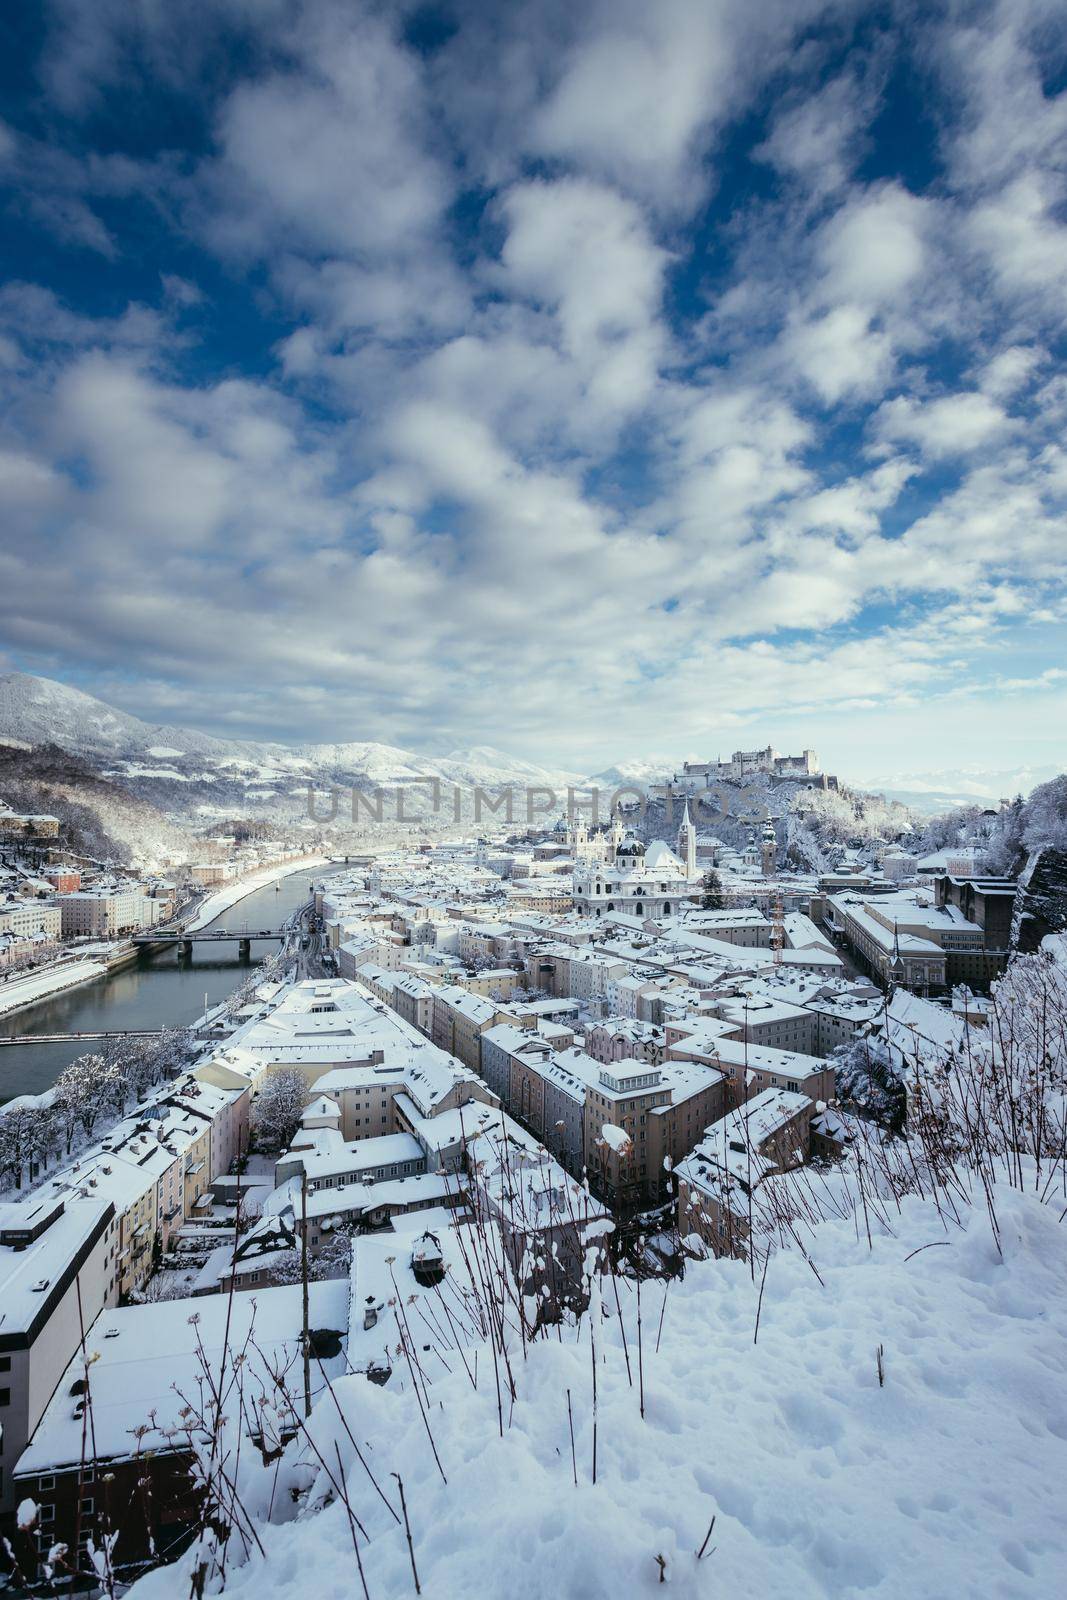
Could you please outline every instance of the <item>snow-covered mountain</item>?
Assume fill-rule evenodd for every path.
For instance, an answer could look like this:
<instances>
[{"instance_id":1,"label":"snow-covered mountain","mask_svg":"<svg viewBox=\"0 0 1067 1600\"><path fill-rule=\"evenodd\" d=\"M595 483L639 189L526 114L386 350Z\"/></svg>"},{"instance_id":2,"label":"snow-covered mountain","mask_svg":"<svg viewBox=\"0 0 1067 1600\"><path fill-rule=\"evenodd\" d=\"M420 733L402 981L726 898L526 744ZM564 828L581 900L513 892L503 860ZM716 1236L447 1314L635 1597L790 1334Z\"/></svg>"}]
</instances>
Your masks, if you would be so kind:
<instances>
[{"instance_id":1,"label":"snow-covered mountain","mask_svg":"<svg viewBox=\"0 0 1067 1600\"><path fill-rule=\"evenodd\" d=\"M487 746L456 750L440 758L369 740L287 746L281 743L222 739L187 728L147 722L60 682L17 672L0 676L0 741L19 746L56 745L87 760L127 786L179 810L211 811L209 785L225 810L240 802L243 794L254 800L305 795L308 782L383 787L430 777L465 787L538 786L564 790L583 781L577 774L536 765Z\"/></svg>"},{"instance_id":2,"label":"snow-covered mountain","mask_svg":"<svg viewBox=\"0 0 1067 1600\"><path fill-rule=\"evenodd\" d=\"M580 774L559 769L551 769L513 757L491 747L480 746L454 751L434 765L455 773L455 781L483 784L500 781L492 774L507 771L510 782L532 786L546 786L563 790L569 785L580 786L587 781Z\"/></svg>"},{"instance_id":3,"label":"snow-covered mountain","mask_svg":"<svg viewBox=\"0 0 1067 1600\"><path fill-rule=\"evenodd\" d=\"M431 820L430 789L415 780L433 777L465 791L464 813L475 789L552 789L564 808L568 787L584 793L596 788L603 798L621 789L649 790L680 772L680 757L661 756L620 762L587 775L534 763L489 746L464 747L439 756L373 741L322 742L289 746L282 743L221 738L188 728L148 722L57 681L20 673L0 675L0 743L24 747L52 744L85 760L97 771L170 816L205 823L221 816L252 813L293 820L306 816L308 789L406 790L405 812ZM930 816L966 804L996 805L1001 797L1027 792L1056 774L1054 766L995 770L975 766L946 771L880 773L857 784ZM519 795L515 807L516 819L525 810Z\"/></svg>"},{"instance_id":4,"label":"snow-covered mountain","mask_svg":"<svg viewBox=\"0 0 1067 1600\"><path fill-rule=\"evenodd\" d=\"M145 722L81 691L57 681L21 673L0 675L0 739L28 744L52 743L75 754L141 756L163 760L183 755L207 756L216 760L245 759L275 748L219 739L194 730Z\"/></svg>"},{"instance_id":5,"label":"snow-covered mountain","mask_svg":"<svg viewBox=\"0 0 1067 1600\"><path fill-rule=\"evenodd\" d=\"M861 781L864 789L884 793L888 799L896 799L922 813L932 815L960 806L997 806L1001 798L1025 797L1036 787L1058 775L1062 769L1054 765L1028 766L1000 769L991 769L973 766L929 772L900 772L864 777Z\"/></svg>"},{"instance_id":6,"label":"snow-covered mountain","mask_svg":"<svg viewBox=\"0 0 1067 1600\"><path fill-rule=\"evenodd\" d=\"M293 754L292 766L302 765L312 773L338 772L361 775L372 783L387 784L435 776L444 782L469 786L495 787L507 784L515 786L546 786L560 789L583 781L578 775L538 766L489 747L478 747L454 751L445 757L430 756L379 743L350 742L337 744L311 744L299 747Z\"/></svg>"},{"instance_id":7,"label":"snow-covered mountain","mask_svg":"<svg viewBox=\"0 0 1067 1600\"><path fill-rule=\"evenodd\" d=\"M592 775L587 781L589 785L604 791L613 791L623 788L646 790L649 786L660 785L677 773L681 764L677 759L664 757L641 761L621 762Z\"/></svg>"}]
</instances>

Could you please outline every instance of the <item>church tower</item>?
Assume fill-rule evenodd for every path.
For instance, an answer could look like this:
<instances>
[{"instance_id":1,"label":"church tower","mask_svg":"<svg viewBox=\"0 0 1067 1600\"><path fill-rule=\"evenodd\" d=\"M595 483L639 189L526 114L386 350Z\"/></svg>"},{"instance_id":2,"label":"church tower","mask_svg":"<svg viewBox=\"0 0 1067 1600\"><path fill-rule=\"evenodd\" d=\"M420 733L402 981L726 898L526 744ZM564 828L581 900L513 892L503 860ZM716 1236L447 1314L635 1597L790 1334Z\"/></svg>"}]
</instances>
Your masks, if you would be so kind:
<instances>
[{"instance_id":1,"label":"church tower","mask_svg":"<svg viewBox=\"0 0 1067 1600\"><path fill-rule=\"evenodd\" d=\"M687 878L693 880L697 877L696 831L690 815L689 804L687 797L677 840L677 853L685 867Z\"/></svg>"},{"instance_id":2,"label":"church tower","mask_svg":"<svg viewBox=\"0 0 1067 1600\"><path fill-rule=\"evenodd\" d=\"M906 968L900 952L898 928L897 922L894 921L893 953L888 972L891 988L894 989L904 983L906 978Z\"/></svg>"},{"instance_id":3,"label":"church tower","mask_svg":"<svg viewBox=\"0 0 1067 1600\"><path fill-rule=\"evenodd\" d=\"M606 854L608 864L612 864L615 860L620 845L627 834L619 811L616 807L612 821L609 834L609 839Z\"/></svg>"},{"instance_id":4,"label":"church tower","mask_svg":"<svg viewBox=\"0 0 1067 1600\"><path fill-rule=\"evenodd\" d=\"M764 876L769 877L774 876L777 864L777 839L773 823L768 821L763 827L760 847L762 872Z\"/></svg>"}]
</instances>

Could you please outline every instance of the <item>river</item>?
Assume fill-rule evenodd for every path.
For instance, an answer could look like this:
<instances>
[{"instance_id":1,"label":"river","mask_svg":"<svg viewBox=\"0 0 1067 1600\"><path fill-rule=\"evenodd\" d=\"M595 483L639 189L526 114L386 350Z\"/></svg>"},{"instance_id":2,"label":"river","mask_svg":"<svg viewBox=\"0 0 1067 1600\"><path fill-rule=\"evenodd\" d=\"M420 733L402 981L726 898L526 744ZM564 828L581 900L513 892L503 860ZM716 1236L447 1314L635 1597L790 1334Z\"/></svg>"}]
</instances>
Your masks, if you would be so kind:
<instances>
[{"instance_id":1,"label":"river","mask_svg":"<svg viewBox=\"0 0 1067 1600\"><path fill-rule=\"evenodd\" d=\"M249 971L248 963L240 962L237 939L231 943L193 946L192 961L179 962L175 946L165 947L156 954L142 953L135 964L1 1018L0 1030L4 1035L102 1030L171 1028L188 1024L239 986ZM0 1103L21 1094L39 1093L50 1086L73 1057L99 1047L93 1041L0 1047ZM250 894L219 915L208 927L230 929L276 927L310 898L310 882L322 876L322 870L304 867ZM253 960L272 953L278 946L253 944Z\"/></svg>"}]
</instances>

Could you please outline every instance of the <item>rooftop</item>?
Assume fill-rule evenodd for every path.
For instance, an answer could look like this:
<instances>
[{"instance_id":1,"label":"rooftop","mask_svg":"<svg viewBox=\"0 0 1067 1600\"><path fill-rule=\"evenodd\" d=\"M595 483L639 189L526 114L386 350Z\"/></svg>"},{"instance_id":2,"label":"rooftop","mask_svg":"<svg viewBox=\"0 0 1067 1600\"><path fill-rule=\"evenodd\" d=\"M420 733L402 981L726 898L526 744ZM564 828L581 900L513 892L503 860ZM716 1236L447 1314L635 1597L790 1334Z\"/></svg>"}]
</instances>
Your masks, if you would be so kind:
<instances>
[{"instance_id":1,"label":"rooftop","mask_svg":"<svg viewBox=\"0 0 1067 1600\"><path fill-rule=\"evenodd\" d=\"M271 1412L278 1403L273 1371L283 1377L296 1405L302 1405L302 1361L301 1357L302 1285L235 1295L198 1298L191 1317L170 1301L103 1311L85 1341L92 1359L91 1380L96 1451L99 1458L120 1459L151 1449L167 1448L173 1430L181 1436L181 1414L188 1398L196 1405L208 1372L219 1375L225 1350L244 1355L245 1406L249 1415L256 1415L258 1397ZM83 1446L83 1419L72 1385L85 1375L80 1352L66 1371L19 1464L20 1472L39 1473L80 1462ZM348 1286L343 1280L309 1285L311 1326L343 1332L347 1328ZM313 1390L321 1390L323 1381L317 1361L312 1366ZM343 1357L323 1364L334 1376L343 1370ZM292 1421L285 1406L282 1421Z\"/></svg>"}]
</instances>

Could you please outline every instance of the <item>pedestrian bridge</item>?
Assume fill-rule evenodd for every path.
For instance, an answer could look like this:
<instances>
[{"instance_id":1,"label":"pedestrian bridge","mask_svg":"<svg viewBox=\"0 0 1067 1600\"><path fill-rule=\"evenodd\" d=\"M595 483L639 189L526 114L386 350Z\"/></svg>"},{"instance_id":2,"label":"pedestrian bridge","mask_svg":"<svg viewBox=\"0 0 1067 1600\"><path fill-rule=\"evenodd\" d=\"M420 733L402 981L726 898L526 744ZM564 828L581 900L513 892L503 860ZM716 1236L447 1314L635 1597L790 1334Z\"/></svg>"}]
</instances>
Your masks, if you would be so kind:
<instances>
[{"instance_id":1,"label":"pedestrian bridge","mask_svg":"<svg viewBox=\"0 0 1067 1600\"><path fill-rule=\"evenodd\" d=\"M35 1045L87 1041L102 1041L118 1039L154 1039L158 1041L165 1030L157 1029L122 1029L48 1033L0 1035L0 1047L29 1044Z\"/></svg>"}]
</instances>

